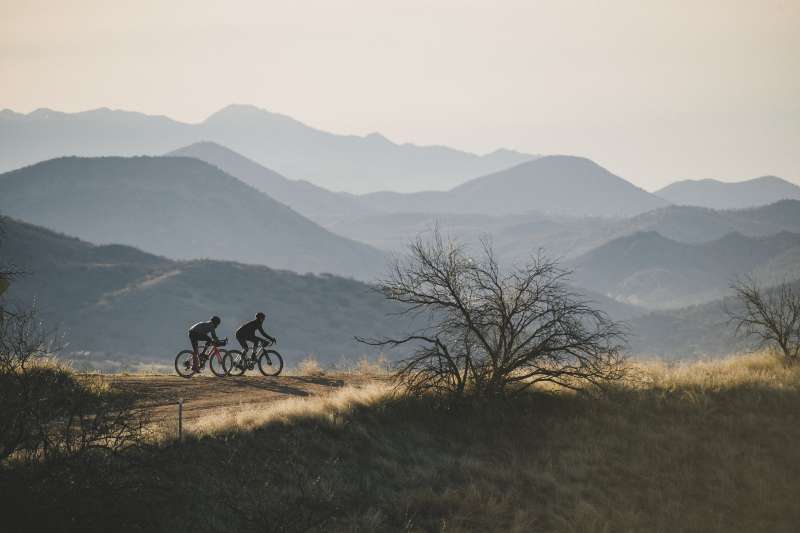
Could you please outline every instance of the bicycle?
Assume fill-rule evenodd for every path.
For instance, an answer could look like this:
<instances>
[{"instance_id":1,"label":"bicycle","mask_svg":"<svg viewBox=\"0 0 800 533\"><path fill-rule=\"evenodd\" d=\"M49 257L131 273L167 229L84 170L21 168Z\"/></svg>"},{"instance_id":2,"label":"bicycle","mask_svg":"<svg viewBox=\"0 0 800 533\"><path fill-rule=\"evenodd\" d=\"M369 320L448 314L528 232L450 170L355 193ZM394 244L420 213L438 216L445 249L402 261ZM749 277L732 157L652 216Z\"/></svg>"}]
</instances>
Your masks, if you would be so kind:
<instances>
[{"instance_id":1,"label":"bicycle","mask_svg":"<svg viewBox=\"0 0 800 533\"><path fill-rule=\"evenodd\" d=\"M247 370L253 370L257 364L260 372L265 376L278 376L281 372L283 368L283 360L281 355L275 350L265 349L273 344L263 340L255 345L254 345L249 355L237 350L228 350L223 360L223 367L226 373L235 376L241 376ZM260 350L257 348L260 343Z\"/></svg>"},{"instance_id":2,"label":"bicycle","mask_svg":"<svg viewBox=\"0 0 800 533\"><path fill-rule=\"evenodd\" d=\"M217 341L210 341L206 343L198 357L199 370L196 373L193 369L193 350L184 350L178 353L175 359L175 368L178 375L185 378L191 378L194 374L202 371L205 365L206 361L209 361L209 366L213 374L218 377L225 377L227 373L224 368L224 358L227 354L227 350L220 350L219 347L227 345L227 338ZM210 345L212 348L210 353L206 353Z\"/></svg>"}]
</instances>

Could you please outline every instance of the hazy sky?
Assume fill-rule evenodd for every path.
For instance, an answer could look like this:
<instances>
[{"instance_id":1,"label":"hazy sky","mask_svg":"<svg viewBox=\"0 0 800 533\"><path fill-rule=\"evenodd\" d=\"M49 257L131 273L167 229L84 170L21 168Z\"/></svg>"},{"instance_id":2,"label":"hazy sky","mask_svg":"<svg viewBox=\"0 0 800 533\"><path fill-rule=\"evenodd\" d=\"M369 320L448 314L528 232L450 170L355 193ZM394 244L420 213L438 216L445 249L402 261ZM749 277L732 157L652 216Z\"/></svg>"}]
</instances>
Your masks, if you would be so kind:
<instances>
[{"instance_id":1,"label":"hazy sky","mask_svg":"<svg viewBox=\"0 0 800 533\"><path fill-rule=\"evenodd\" d=\"M570 153L589 157L648 190L684 178L742 179L772 173L800 183L800 0L696 1L667 0L601 1L353 1L211 1L0 0L0 107L26 112L42 106L70 112L109 106L196 122L229 103L248 103L294 117L310 125L338 133L381 132L394 141L446 145L482 153L505 147L536 153Z\"/></svg>"}]
</instances>

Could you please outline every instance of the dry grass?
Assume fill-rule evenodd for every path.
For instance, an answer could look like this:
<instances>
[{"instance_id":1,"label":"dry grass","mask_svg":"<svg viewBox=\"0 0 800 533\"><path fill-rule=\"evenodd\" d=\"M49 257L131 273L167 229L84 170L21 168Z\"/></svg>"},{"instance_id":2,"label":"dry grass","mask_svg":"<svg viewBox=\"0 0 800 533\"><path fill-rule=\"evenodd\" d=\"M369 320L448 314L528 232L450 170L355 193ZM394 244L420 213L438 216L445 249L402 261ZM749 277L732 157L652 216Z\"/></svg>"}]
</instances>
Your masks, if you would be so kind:
<instances>
[{"instance_id":1,"label":"dry grass","mask_svg":"<svg viewBox=\"0 0 800 533\"><path fill-rule=\"evenodd\" d=\"M320 364L313 355L307 355L306 357L299 361L293 369L287 372L287 375L314 376L319 376L324 374L325 372Z\"/></svg>"},{"instance_id":2,"label":"dry grass","mask_svg":"<svg viewBox=\"0 0 800 533\"><path fill-rule=\"evenodd\" d=\"M186 425L187 431L198 436L210 436L233 431L249 431L272 423L289 424L307 422L334 422L358 408L372 405L387 398L391 391L387 384L375 382L362 387L348 386L329 395L309 397L295 397L277 401L269 406L249 406L233 409L224 409L208 415Z\"/></svg>"},{"instance_id":3,"label":"dry grass","mask_svg":"<svg viewBox=\"0 0 800 533\"><path fill-rule=\"evenodd\" d=\"M204 500L173 501L162 517L155 510L149 516L160 530L189 531L301 529L298 517L313 517L318 531L485 531L591 533L630 532L797 532L800 515L800 369L786 367L766 353L712 361L677 364L646 362L635 365L633 379L601 396L536 391L514 401L456 407L398 397L383 383L346 388L326 397L285 400L266 407L234 412L218 412L189 425L190 437L182 446L163 444L136 464L150 464L172 496L203 492ZM130 505L149 505L138 492L127 496Z\"/></svg>"},{"instance_id":4,"label":"dry grass","mask_svg":"<svg viewBox=\"0 0 800 533\"><path fill-rule=\"evenodd\" d=\"M329 444L346 464L352 460L364 467L376 493L337 524L342 531L405 528L409 530L609 532L614 531L793 531L800 520L800 449L800 371L786 367L767 353L714 361L673 364L650 362L636 364L633 380L600 399L571 394L532 394L529 399L498 411L489 407L461 413L431 412L425 404L413 406L393 398L387 385L374 384L362 389L347 388L329 397L283 401L269 408L215 416L199 421L191 430L205 436L245 431L276 424L286 427L322 424L331 432ZM358 449L364 445L357 436L370 433L367 457L353 455L339 439Z\"/></svg>"}]
</instances>

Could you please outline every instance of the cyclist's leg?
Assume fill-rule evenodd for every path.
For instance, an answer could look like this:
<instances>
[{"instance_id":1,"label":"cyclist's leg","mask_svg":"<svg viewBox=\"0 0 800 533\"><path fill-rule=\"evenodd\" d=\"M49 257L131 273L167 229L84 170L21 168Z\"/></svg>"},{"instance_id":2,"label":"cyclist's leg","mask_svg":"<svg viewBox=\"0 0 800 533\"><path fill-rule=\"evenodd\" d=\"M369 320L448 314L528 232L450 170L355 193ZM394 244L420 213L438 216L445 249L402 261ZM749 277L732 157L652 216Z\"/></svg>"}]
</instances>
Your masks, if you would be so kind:
<instances>
[{"instance_id":1,"label":"cyclist's leg","mask_svg":"<svg viewBox=\"0 0 800 533\"><path fill-rule=\"evenodd\" d=\"M198 344L202 337L190 334L189 333L189 337L192 348L193 355L192 360L192 367L194 371L199 371L198 356Z\"/></svg>"},{"instance_id":2,"label":"cyclist's leg","mask_svg":"<svg viewBox=\"0 0 800 533\"><path fill-rule=\"evenodd\" d=\"M258 337L254 335L254 336L246 340L253 343L253 357L256 357L255 356L258 351L259 344L263 342L263 340Z\"/></svg>"},{"instance_id":3,"label":"cyclist's leg","mask_svg":"<svg viewBox=\"0 0 800 533\"><path fill-rule=\"evenodd\" d=\"M246 355L248 350L247 338L243 336L239 335L235 335L237 340L241 346L243 355Z\"/></svg>"},{"instance_id":4,"label":"cyclist's leg","mask_svg":"<svg viewBox=\"0 0 800 533\"><path fill-rule=\"evenodd\" d=\"M209 335L205 335L199 339L205 342L201 354L202 354L204 358L208 356L208 350L211 345L213 341L211 337Z\"/></svg>"}]
</instances>

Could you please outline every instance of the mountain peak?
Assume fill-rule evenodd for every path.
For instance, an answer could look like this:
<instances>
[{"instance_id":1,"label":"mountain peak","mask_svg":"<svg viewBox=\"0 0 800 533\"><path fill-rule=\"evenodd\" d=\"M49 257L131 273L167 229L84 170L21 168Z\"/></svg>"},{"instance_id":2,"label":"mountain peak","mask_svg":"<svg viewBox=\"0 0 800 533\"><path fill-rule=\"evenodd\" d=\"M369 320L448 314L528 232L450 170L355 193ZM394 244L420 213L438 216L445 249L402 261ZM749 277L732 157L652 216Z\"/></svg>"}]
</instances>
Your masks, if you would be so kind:
<instances>
[{"instance_id":1,"label":"mountain peak","mask_svg":"<svg viewBox=\"0 0 800 533\"><path fill-rule=\"evenodd\" d=\"M6 108L1 110L0 111L0 118L11 119L16 119L23 118L25 115L14 111L10 109Z\"/></svg>"},{"instance_id":2,"label":"mountain peak","mask_svg":"<svg viewBox=\"0 0 800 533\"><path fill-rule=\"evenodd\" d=\"M267 110L250 104L231 104L210 115L206 120L206 122L223 119L226 120L236 120L261 117L270 117L276 115Z\"/></svg>"},{"instance_id":3,"label":"mountain peak","mask_svg":"<svg viewBox=\"0 0 800 533\"><path fill-rule=\"evenodd\" d=\"M394 144L387 138L379 132L372 132L363 137L367 140L383 144Z\"/></svg>"},{"instance_id":4,"label":"mountain peak","mask_svg":"<svg viewBox=\"0 0 800 533\"><path fill-rule=\"evenodd\" d=\"M28 114L28 117L33 118L37 118L46 119L58 117L66 115L65 113L42 107L43 108L38 108Z\"/></svg>"}]
</instances>

